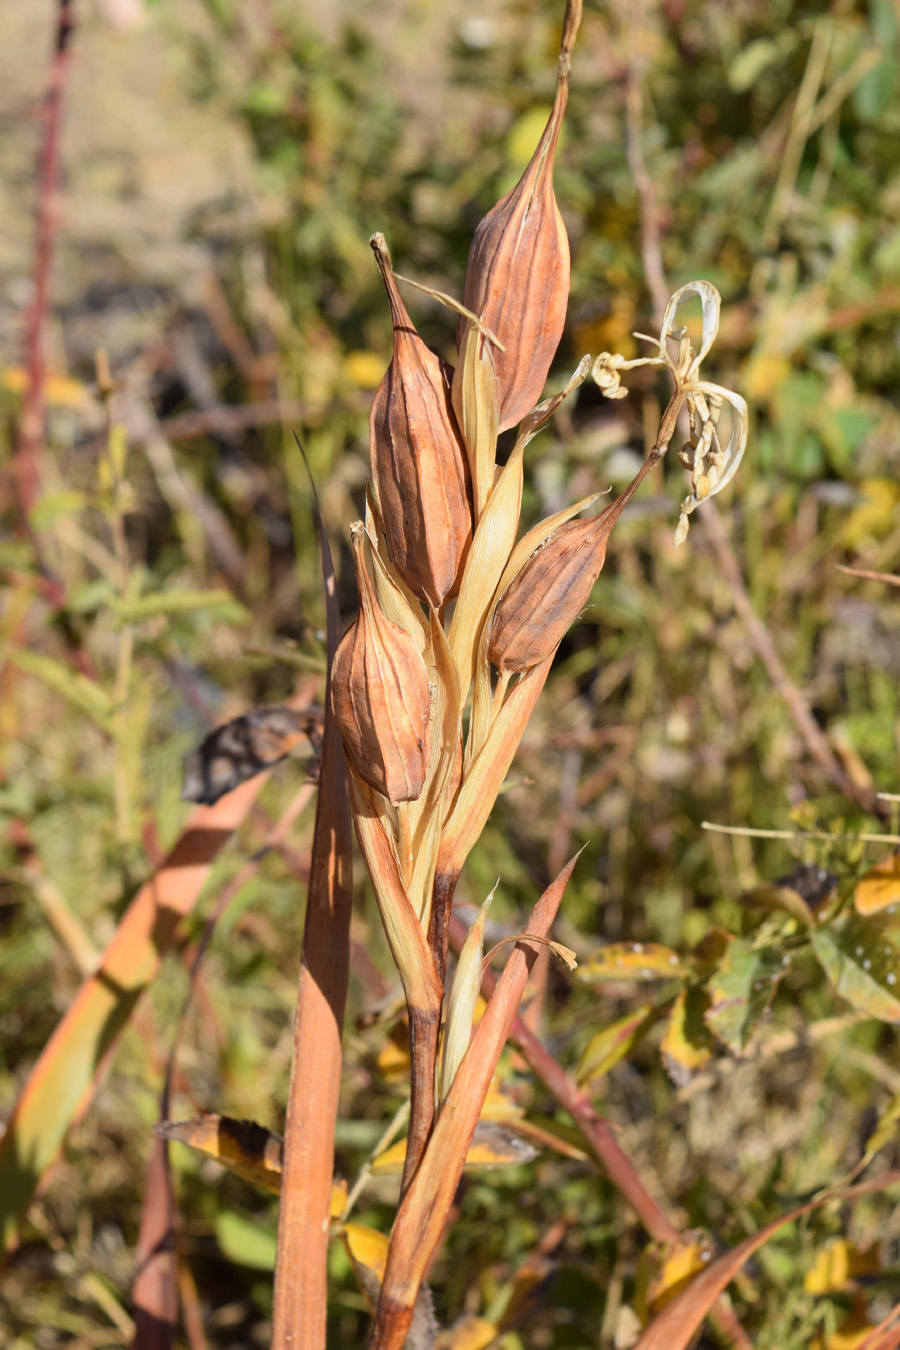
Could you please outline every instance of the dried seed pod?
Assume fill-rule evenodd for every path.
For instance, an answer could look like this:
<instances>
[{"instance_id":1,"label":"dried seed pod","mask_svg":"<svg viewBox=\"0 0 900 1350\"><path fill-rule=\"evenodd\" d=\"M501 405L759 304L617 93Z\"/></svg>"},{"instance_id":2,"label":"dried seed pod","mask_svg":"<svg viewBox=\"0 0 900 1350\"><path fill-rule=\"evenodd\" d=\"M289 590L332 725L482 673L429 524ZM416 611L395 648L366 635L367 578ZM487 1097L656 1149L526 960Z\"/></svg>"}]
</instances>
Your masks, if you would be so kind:
<instances>
[{"instance_id":1,"label":"dried seed pod","mask_svg":"<svg viewBox=\"0 0 900 1350\"><path fill-rule=\"evenodd\" d=\"M417 596L438 608L454 590L473 533L466 453L451 400L452 370L419 339L398 291L384 237L378 233L370 240L388 295L393 320L394 342L392 361L375 395L370 416L370 444L374 479L388 548L395 567Z\"/></svg>"},{"instance_id":2,"label":"dried seed pod","mask_svg":"<svg viewBox=\"0 0 900 1350\"><path fill-rule=\"evenodd\" d=\"M572 49L581 15L581 0L569 0L560 54L556 93L551 115L534 154L519 183L493 207L477 227L468 258L463 301L495 333L506 350L493 352L500 394L500 432L517 424L539 400L563 330L569 293L570 261L568 240L553 188L553 165L568 94ZM458 344L462 346L467 326L461 321L458 330Z\"/></svg>"},{"instance_id":3,"label":"dried seed pod","mask_svg":"<svg viewBox=\"0 0 900 1350\"><path fill-rule=\"evenodd\" d=\"M566 522L525 562L502 596L495 609L488 645L488 660L502 672L520 672L531 668L551 654L588 600L593 586L604 564L609 535L625 505L648 472L661 458L655 453L648 457L634 479L613 504L594 519Z\"/></svg>"},{"instance_id":4,"label":"dried seed pod","mask_svg":"<svg viewBox=\"0 0 900 1350\"><path fill-rule=\"evenodd\" d=\"M425 663L416 643L404 630L389 621L381 610L365 563L362 524L350 528L360 599L360 611L354 624L341 641L334 658L332 673L332 708L343 739L348 760L358 776L394 804L418 798L423 789L429 758L430 689Z\"/></svg>"}]
</instances>

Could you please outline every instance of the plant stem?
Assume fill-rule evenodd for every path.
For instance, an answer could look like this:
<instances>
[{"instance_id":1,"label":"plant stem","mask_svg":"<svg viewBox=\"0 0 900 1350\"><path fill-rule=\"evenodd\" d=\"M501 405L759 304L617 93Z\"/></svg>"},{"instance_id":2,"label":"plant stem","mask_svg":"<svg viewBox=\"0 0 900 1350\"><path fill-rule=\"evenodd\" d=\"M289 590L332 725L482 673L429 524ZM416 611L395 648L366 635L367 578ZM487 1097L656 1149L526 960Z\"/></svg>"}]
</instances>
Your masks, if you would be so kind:
<instances>
[{"instance_id":1,"label":"plant stem","mask_svg":"<svg viewBox=\"0 0 900 1350\"><path fill-rule=\"evenodd\" d=\"M59 170L63 99L70 55L70 40L74 25L73 0L58 0L55 40L44 112L43 138L40 153L33 278L34 292L27 327L27 359L28 385L24 396L13 473L17 501L23 525L27 529L28 515L37 498L39 486L38 460L44 437L45 354L44 333L48 303L54 231L57 223L56 195Z\"/></svg>"}]
</instances>

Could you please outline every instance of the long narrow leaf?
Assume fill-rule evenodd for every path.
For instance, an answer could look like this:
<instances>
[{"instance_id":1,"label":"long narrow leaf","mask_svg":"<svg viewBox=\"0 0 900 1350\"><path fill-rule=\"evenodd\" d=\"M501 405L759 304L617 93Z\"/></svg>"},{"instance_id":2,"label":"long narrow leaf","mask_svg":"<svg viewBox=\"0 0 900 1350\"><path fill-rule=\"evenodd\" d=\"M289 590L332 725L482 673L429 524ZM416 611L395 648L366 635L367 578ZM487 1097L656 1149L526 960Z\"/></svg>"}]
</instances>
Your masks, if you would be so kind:
<instances>
[{"instance_id":1,"label":"long narrow leaf","mask_svg":"<svg viewBox=\"0 0 900 1350\"><path fill-rule=\"evenodd\" d=\"M370 1350L400 1350L408 1330L419 1286L439 1242L490 1082L517 1010L529 971L537 958L539 947L524 940L516 946L505 967L448 1094L416 1175L399 1209L394 1226L380 1301ZM577 859L573 858L540 898L528 922L526 931L540 938L548 934Z\"/></svg>"},{"instance_id":2,"label":"long narrow leaf","mask_svg":"<svg viewBox=\"0 0 900 1350\"><path fill-rule=\"evenodd\" d=\"M900 1184L900 1171L894 1170L870 1181L827 1194L783 1214L724 1254L698 1275L671 1301L646 1329L635 1345L634 1350L685 1350L720 1295L749 1258L782 1226L813 1211L830 1200L844 1199L885 1189L889 1186Z\"/></svg>"},{"instance_id":3,"label":"long narrow leaf","mask_svg":"<svg viewBox=\"0 0 900 1350\"><path fill-rule=\"evenodd\" d=\"M131 1015L138 1000L156 974L174 938L179 921L192 910L206 882L217 854L243 821L265 782L265 774L244 784L212 806L193 810L185 831L154 877L141 888L118 926L96 973L86 981L42 1052L20 1096L0 1145L0 1251L8 1248L42 1177L57 1155L72 1122L91 1100L102 1061Z\"/></svg>"}]
</instances>

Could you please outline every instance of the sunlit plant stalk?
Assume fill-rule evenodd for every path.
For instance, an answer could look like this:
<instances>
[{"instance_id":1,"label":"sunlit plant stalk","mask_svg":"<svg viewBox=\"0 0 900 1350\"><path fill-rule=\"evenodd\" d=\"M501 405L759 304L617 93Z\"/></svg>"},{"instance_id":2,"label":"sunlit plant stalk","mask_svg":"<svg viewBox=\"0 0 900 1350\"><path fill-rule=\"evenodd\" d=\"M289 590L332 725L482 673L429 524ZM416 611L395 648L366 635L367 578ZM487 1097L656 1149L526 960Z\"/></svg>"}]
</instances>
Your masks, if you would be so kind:
<instances>
[{"instance_id":1,"label":"sunlit plant stalk","mask_svg":"<svg viewBox=\"0 0 900 1350\"><path fill-rule=\"evenodd\" d=\"M528 971L549 931L574 860L543 896L503 973L471 1045L473 1008L480 983L481 928L477 928L444 999L452 895L466 858L484 827L564 635L586 603L604 562L609 534L635 490L667 451L683 407L690 418L690 440L679 456L693 478L675 542L685 536L688 514L734 475L746 440L746 407L736 395L700 379L700 366L718 330L719 294L706 282L691 283L671 297L654 356L633 363L604 353L594 365L593 377L611 397L623 397L620 371L642 364L665 365L676 386L651 452L625 491L597 517L575 520L596 498L590 496L536 525L518 541L525 450L561 403L587 376L591 360L585 358L560 394L538 403L563 329L569 286L569 247L553 189L553 165L567 94L582 0L567 0L553 109L534 155L518 184L489 212L474 234L461 303L430 291L458 314L458 364L453 371L422 344L403 302L384 237L375 234L371 243L387 292L394 328L393 358L374 399L369 429L374 485L365 516L351 531L362 608L333 659L332 706L347 757L354 824L407 1001L411 1058L411 1108L400 1205L389 1248L372 1343L379 1350L402 1346L422 1277L436 1248L494 1068L516 1013ZM681 304L694 295L702 300L702 336L698 352L675 322ZM498 434L518 425L514 448L502 466L497 463ZM732 407L731 437L723 448L718 439L717 418L726 400ZM444 1071L438 1071L442 1010L446 1004Z\"/></svg>"}]
</instances>

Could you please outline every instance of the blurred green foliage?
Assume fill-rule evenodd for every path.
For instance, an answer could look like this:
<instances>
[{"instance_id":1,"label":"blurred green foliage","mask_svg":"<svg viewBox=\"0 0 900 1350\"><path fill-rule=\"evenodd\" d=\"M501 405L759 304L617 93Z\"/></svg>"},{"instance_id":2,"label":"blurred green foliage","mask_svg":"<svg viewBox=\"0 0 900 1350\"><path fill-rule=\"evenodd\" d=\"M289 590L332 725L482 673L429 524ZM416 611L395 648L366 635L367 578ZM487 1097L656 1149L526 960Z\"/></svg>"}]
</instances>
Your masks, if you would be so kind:
<instances>
[{"instance_id":1,"label":"blurred green foliage","mask_svg":"<svg viewBox=\"0 0 900 1350\"><path fill-rule=\"evenodd\" d=\"M604 983L551 970L544 1008L546 1036L612 1121L650 1189L718 1243L731 1244L793 1202L848 1175L900 1085L886 966L877 1005L856 947L897 941L894 920L840 916L855 881L879 855L852 840L755 840L701 832L701 821L844 835L885 828L829 788L749 642L699 515L684 549L670 550L682 476L674 461L617 529L590 608L565 642L500 804L467 868L460 899L478 901L501 878L493 916L512 925L570 854L586 845L557 930L585 958L601 941L666 943L691 973L648 997L642 978ZM574 247L570 321L553 377L559 384L585 351L636 354L659 299L648 291L647 209L657 210L667 287L705 276L725 300L712 377L744 394L751 406L751 444L735 486L719 501L749 592L792 678L852 778L884 792L897 788L900 651L895 591L839 572L838 563L900 571L900 68L894 4L666 0L658 5L589 4L580 38L556 187ZM67 609L53 610L33 550L5 539L0 718L2 1107L5 1111L82 977L47 903L49 884L91 948L102 950L130 897L180 830L179 763L212 718L286 695L300 663L320 663L322 610L307 485L288 430L259 428L174 443L171 471L146 444L55 423L42 500L33 522L44 564L65 578ZM252 361L185 302L221 404L299 399L303 434L336 553L360 510L367 471L367 405L389 356L389 321L367 237L384 230L399 271L459 294L472 228L527 161L552 91L560 5L527 0L456 18L426 4L328 17L281 1L209 0L202 16L160 0L149 15L187 55L192 94L250 138L259 192L254 225L212 237L217 279ZM187 980L171 960L27 1229L0 1296L0 1321L10 1346L119 1345L128 1341L128 1291L147 1147L166 1053ZM645 1237L591 1165L546 1152L530 1167L470 1178L433 1278L442 1325L468 1312L500 1316L516 1272L550 1231L548 1279L502 1347L625 1344ZM273 851L219 926L180 1053L179 1103L278 1124L286 1090L303 895L288 862ZM898 1216L874 1196L845 1216L829 1207L771 1241L732 1291L754 1345L788 1350L828 1338L862 1300L874 1322L896 1297ZM175 1151L185 1249L214 1347L267 1345L274 1203ZM608 404L590 387L528 453L526 523L607 482L625 482L654 435L667 390L643 373L625 403ZM381 1059L386 1025L355 1020L394 990L372 903L360 882L338 1167L352 1179L399 1100ZM836 874L835 925L811 942L795 914L764 915L746 897L803 862ZM803 1282L825 1242L840 1235L879 1257L868 1280L810 1291ZM367 1316L344 1253L334 1246L333 1343L363 1344ZM197 406L187 381L160 367L150 387L163 418ZM424 338L452 358L455 327L436 305L408 298ZM378 1181L355 1217L387 1230L396 1187ZM266 832L259 816L216 870L211 898ZM289 763L264 791L263 812L276 818L303 772ZM555 1107L513 1066L513 1092L538 1117ZM629 1017L633 1032L619 1057L597 1035ZM697 944L717 925L731 935L707 967ZM627 118L627 81L640 80L640 125ZM352 611L352 572L345 553L340 598ZM634 176L637 136L647 172L643 200ZM897 1159L891 1131L874 1167Z\"/></svg>"}]
</instances>

